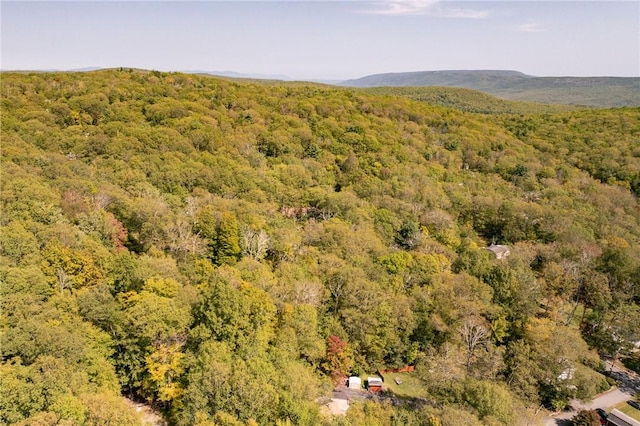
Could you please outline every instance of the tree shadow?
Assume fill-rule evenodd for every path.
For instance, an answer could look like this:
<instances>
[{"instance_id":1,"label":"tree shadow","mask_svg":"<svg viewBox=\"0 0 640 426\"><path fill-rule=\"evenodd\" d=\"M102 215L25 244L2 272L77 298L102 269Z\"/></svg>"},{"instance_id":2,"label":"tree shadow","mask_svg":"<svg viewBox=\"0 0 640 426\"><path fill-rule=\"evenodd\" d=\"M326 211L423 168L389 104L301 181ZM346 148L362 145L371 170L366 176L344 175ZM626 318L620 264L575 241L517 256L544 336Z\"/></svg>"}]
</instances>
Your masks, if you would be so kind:
<instances>
[{"instance_id":1,"label":"tree shadow","mask_svg":"<svg viewBox=\"0 0 640 426\"><path fill-rule=\"evenodd\" d=\"M634 394L640 392L640 379L635 375L631 373L624 371L617 370L619 371L611 371L607 373L616 381L619 389L626 393Z\"/></svg>"}]
</instances>

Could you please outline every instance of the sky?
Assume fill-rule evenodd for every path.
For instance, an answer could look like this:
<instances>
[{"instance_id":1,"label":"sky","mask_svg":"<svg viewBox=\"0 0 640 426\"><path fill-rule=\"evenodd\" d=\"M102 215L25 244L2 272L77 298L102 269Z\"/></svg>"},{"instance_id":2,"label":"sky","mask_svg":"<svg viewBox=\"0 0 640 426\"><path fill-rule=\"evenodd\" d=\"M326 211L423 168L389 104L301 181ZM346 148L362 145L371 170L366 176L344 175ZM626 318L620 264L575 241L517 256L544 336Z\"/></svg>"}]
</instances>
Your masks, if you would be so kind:
<instances>
[{"instance_id":1,"label":"sky","mask_svg":"<svg viewBox=\"0 0 640 426\"><path fill-rule=\"evenodd\" d=\"M380 73L464 69L516 70L534 76L640 76L640 1L523 1L447 0L321 1L300 0L260 1L93 1L10 1L0 0L0 68L4 70L66 70L90 67L130 67L168 71L230 71L246 74L306 80L342 80Z\"/></svg>"}]
</instances>

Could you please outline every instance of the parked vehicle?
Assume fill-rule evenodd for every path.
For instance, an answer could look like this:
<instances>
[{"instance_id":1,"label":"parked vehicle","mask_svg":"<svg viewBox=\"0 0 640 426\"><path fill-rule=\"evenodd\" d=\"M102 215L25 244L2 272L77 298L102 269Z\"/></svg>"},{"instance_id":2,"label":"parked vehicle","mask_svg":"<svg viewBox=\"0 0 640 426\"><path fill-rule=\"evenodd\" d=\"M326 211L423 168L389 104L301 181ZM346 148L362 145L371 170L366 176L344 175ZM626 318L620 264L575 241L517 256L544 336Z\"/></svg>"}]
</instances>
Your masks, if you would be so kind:
<instances>
[{"instance_id":1,"label":"parked vehicle","mask_svg":"<svg viewBox=\"0 0 640 426\"><path fill-rule=\"evenodd\" d=\"M640 410L640 402L634 400L630 400L626 402L634 408L638 410Z\"/></svg>"},{"instance_id":2,"label":"parked vehicle","mask_svg":"<svg viewBox=\"0 0 640 426\"><path fill-rule=\"evenodd\" d=\"M604 409L600 408L596 408L596 410L595 410L598 414L600 418L600 424L604 426L605 424L606 426L607 418L608 414L607 413Z\"/></svg>"}]
</instances>

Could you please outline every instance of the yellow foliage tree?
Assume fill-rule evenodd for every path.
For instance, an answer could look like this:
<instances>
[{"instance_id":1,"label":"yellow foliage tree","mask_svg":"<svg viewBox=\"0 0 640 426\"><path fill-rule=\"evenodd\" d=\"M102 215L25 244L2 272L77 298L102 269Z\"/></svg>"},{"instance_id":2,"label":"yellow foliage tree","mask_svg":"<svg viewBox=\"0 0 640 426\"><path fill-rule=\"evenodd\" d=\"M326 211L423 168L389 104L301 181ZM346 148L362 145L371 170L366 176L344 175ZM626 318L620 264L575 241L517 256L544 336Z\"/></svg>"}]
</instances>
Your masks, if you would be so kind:
<instances>
[{"instance_id":1,"label":"yellow foliage tree","mask_svg":"<svg viewBox=\"0 0 640 426\"><path fill-rule=\"evenodd\" d=\"M145 360L149 376L145 384L146 388L157 395L157 399L164 402L168 402L182 395L183 390L179 383L175 380L184 370L182 363L184 357L184 353L180 352L180 346L176 344L170 345L161 344L156 350L145 358Z\"/></svg>"},{"instance_id":2,"label":"yellow foliage tree","mask_svg":"<svg viewBox=\"0 0 640 426\"><path fill-rule=\"evenodd\" d=\"M61 294L66 289L72 291L90 285L94 285L102 281L104 275L95 264L93 258L87 253L83 251L64 246L58 242L50 242L42 252L44 260L42 265L42 269L49 278L52 285L57 285Z\"/></svg>"}]
</instances>

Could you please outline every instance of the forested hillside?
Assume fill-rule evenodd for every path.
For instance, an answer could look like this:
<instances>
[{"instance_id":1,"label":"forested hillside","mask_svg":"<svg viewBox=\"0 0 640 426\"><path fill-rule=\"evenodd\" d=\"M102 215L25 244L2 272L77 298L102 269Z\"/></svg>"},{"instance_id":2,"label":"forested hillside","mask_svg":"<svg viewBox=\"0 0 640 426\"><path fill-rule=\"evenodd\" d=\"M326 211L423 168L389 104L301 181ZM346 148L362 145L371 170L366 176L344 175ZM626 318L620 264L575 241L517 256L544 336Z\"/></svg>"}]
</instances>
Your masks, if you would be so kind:
<instances>
[{"instance_id":1,"label":"forested hillside","mask_svg":"<svg viewBox=\"0 0 640 426\"><path fill-rule=\"evenodd\" d=\"M419 87L402 87L384 86L360 89L366 93L381 95L400 96L434 105L470 112L486 114L536 114L566 112L571 110L584 109L573 106L558 104L548 104L500 99L488 94L475 90L456 87L433 87L429 86Z\"/></svg>"},{"instance_id":2,"label":"forested hillside","mask_svg":"<svg viewBox=\"0 0 640 426\"><path fill-rule=\"evenodd\" d=\"M370 75L341 83L341 85L355 87L426 87L430 86L443 87L465 88L481 91L508 100L556 104L590 106L603 108L608 107L640 106L640 77L536 77L515 71L501 70L444 70L442 71L426 71L391 73Z\"/></svg>"},{"instance_id":3,"label":"forested hillside","mask_svg":"<svg viewBox=\"0 0 640 426\"><path fill-rule=\"evenodd\" d=\"M399 97L317 85L238 82L202 76L120 69L85 73L1 73L2 207L0 237L1 322L0 424L43 425L65 424L126 425L140 423L120 395L152 403L175 425L509 425L529 423L540 405L559 409L572 397L587 399L609 387L602 357L629 358L632 342L640 339L640 109L585 110L536 114L472 114ZM365 374L415 364L415 378L425 392L420 400L354 402L344 418L322 414L319 402L348 374ZM506 245L511 255L499 260L486 246Z\"/></svg>"}]
</instances>

